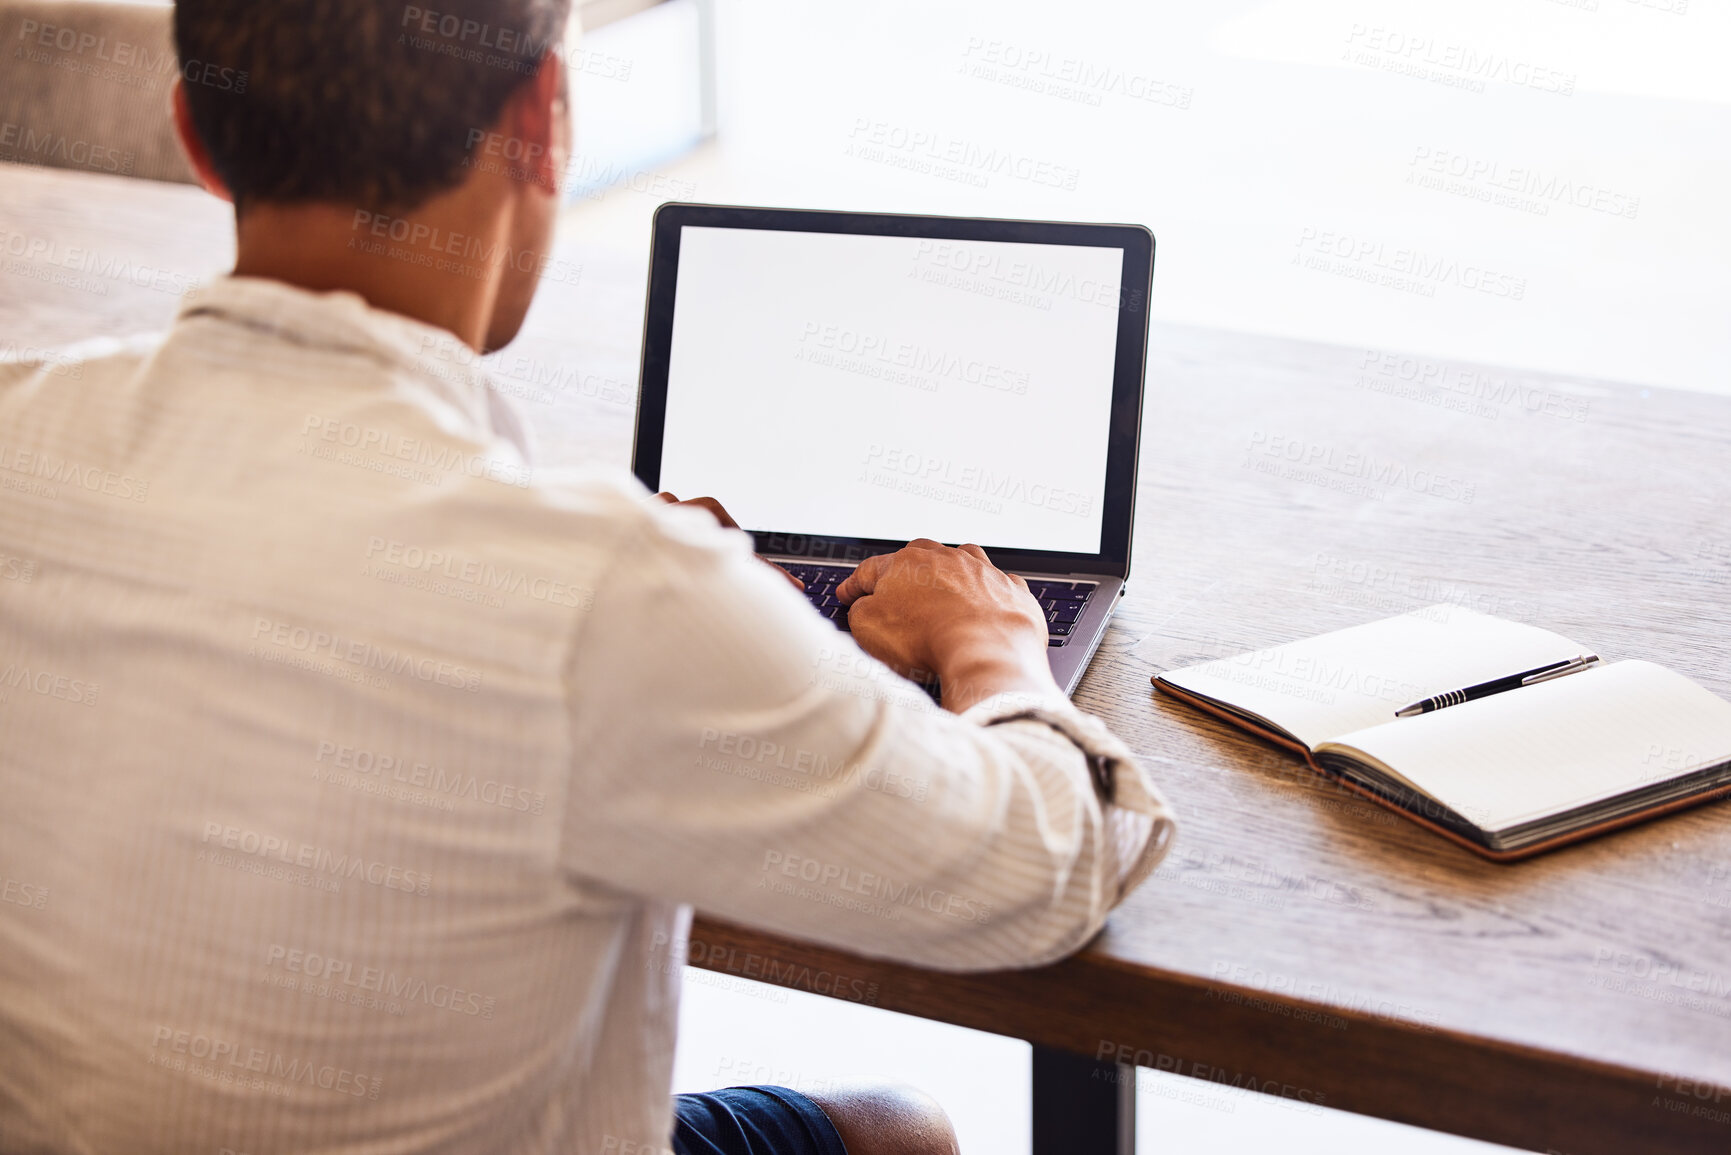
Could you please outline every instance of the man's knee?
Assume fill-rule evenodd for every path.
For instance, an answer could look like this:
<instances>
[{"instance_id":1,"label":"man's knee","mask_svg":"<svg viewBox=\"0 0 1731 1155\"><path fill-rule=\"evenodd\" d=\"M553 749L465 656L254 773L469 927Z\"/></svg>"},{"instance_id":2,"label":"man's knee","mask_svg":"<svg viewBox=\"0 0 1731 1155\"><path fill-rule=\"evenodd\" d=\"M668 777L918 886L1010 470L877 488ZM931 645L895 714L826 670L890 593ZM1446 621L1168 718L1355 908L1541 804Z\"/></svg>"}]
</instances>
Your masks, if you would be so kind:
<instances>
[{"instance_id":1,"label":"man's knee","mask_svg":"<svg viewBox=\"0 0 1731 1155\"><path fill-rule=\"evenodd\" d=\"M849 1084L824 1093L806 1093L833 1122L850 1155L956 1155L959 1150L953 1126L941 1105L933 1097L909 1085L884 1083Z\"/></svg>"}]
</instances>

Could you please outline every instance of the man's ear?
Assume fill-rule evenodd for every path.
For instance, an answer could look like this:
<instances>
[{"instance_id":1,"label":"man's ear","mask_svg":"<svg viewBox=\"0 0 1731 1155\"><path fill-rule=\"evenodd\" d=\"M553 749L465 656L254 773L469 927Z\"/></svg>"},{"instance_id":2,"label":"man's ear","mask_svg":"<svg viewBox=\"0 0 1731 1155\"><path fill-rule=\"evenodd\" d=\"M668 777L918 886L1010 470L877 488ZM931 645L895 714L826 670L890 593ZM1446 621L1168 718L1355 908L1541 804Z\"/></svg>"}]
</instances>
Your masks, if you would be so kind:
<instances>
[{"instance_id":1,"label":"man's ear","mask_svg":"<svg viewBox=\"0 0 1731 1155\"><path fill-rule=\"evenodd\" d=\"M566 71L562 55L550 49L543 56L536 74L515 93L507 104L500 122L508 137L516 137L522 142L521 159L510 160L510 167L523 173L523 182L549 195L558 195L569 159L570 141L570 119Z\"/></svg>"},{"instance_id":2,"label":"man's ear","mask_svg":"<svg viewBox=\"0 0 1731 1155\"><path fill-rule=\"evenodd\" d=\"M172 91L172 111L177 137L183 152L199 182L207 191L223 200L232 202L232 196L224 181L217 172L207 150L194 125L183 83L177 79Z\"/></svg>"}]
</instances>

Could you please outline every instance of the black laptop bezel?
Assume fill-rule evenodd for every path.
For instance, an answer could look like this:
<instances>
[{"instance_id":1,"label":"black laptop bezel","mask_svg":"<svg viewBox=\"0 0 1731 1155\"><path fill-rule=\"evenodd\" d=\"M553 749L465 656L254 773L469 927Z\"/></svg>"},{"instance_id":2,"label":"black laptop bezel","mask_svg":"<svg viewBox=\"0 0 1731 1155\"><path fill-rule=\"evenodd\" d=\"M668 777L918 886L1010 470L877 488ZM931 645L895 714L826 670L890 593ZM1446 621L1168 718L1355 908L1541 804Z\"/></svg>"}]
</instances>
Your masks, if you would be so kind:
<instances>
[{"instance_id":1,"label":"black laptop bezel","mask_svg":"<svg viewBox=\"0 0 1731 1155\"><path fill-rule=\"evenodd\" d=\"M1099 553L1022 550L982 541L1000 568L1038 573L1125 576L1129 575L1144 388L1154 237L1144 226L767 208L671 202L660 206L654 217L632 464L633 473L652 490L659 490L681 229L688 226L916 237L952 241L993 241L1121 248L1123 255L1113 390L1107 444L1107 465L1102 507L1102 539ZM764 531L754 533L758 553L822 563L854 564L866 557L900 549L906 542Z\"/></svg>"}]
</instances>

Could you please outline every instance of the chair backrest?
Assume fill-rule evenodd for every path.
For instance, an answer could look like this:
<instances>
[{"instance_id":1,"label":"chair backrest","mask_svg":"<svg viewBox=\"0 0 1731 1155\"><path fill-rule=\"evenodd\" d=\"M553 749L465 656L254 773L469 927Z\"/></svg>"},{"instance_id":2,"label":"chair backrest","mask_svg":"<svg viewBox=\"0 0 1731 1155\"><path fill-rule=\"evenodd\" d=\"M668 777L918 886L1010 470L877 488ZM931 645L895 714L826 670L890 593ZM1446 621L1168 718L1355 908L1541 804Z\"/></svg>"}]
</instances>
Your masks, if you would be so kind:
<instances>
[{"instance_id":1,"label":"chair backrest","mask_svg":"<svg viewBox=\"0 0 1731 1155\"><path fill-rule=\"evenodd\" d=\"M169 95L179 68L171 38L171 7L165 4L106 3L89 0L0 0L0 160L195 184L174 135Z\"/></svg>"}]
</instances>

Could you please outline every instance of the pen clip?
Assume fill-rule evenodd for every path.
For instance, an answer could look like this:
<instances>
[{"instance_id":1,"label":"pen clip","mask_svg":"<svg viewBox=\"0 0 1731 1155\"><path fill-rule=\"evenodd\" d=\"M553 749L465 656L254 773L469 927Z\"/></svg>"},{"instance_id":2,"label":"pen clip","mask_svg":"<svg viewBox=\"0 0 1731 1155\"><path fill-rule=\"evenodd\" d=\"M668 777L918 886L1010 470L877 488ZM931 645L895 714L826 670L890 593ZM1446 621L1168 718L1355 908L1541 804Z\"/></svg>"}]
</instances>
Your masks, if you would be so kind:
<instances>
[{"instance_id":1,"label":"pen clip","mask_svg":"<svg viewBox=\"0 0 1731 1155\"><path fill-rule=\"evenodd\" d=\"M1528 675L1522 679L1521 686L1531 685L1569 675L1591 667L1600 661L1596 654L1583 654L1553 669Z\"/></svg>"}]
</instances>

